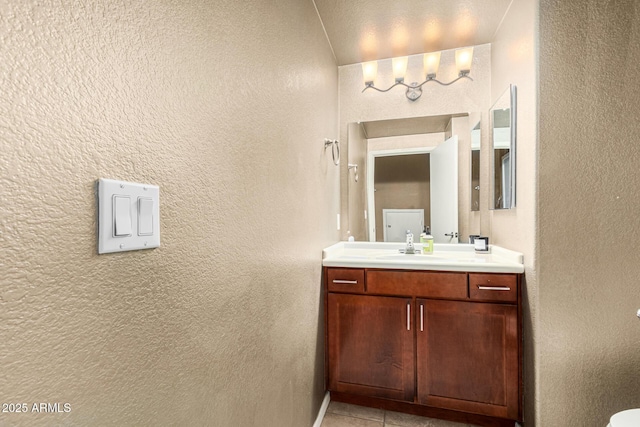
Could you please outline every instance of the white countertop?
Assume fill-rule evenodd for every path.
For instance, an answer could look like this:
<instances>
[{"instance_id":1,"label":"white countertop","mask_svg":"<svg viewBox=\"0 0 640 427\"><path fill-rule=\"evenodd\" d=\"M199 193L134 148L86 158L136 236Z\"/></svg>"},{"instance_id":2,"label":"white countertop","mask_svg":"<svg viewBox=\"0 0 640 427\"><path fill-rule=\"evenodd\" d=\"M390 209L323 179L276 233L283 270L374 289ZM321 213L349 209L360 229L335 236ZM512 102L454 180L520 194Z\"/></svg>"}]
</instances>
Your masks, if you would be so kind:
<instances>
[{"instance_id":1,"label":"white countertop","mask_svg":"<svg viewBox=\"0 0 640 427\"><path fill-rule=\"evenodd\" d=\"M493 245L490 246L490 253L476 253L473 244L434 244L434 254L403 254L398 251L405 248L405 243L373 242L339 242L323 250L323 266L332 267L371 268L396 269L454 271L497 273L524 273L523 254ZM415 243L416 252L421 252L422 246Z\"/></svg>"}]
</instances>

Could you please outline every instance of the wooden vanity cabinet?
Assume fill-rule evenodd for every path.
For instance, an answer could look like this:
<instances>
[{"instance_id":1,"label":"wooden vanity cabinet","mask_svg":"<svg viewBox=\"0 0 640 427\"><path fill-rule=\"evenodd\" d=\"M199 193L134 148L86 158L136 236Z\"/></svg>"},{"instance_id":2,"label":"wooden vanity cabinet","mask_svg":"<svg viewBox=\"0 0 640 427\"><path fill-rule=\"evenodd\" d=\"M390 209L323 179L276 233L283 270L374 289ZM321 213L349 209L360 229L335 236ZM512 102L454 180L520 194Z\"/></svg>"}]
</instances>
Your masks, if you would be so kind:
<instances>
[{"instance_id":1,"label":"wooden vanity cabinet","mask_svg":"<svg viewBox=\"0 0 640 427\"><path fill-rule=\"evenodd\" d=\"M517 420L519 395L517 312L517 307L513 305L496 304L461 301L429 300L418 299L418 310L423 313L417 335L417 402L431 406Z\"/></svg>"},{"instance_id":2,"label":"wooden vanity cabinet","mask_svg":"<svg viewBox=\"0 0 640 427\"><path fill-rule=\"evenodd\" d=\"M404 298L328 293L328 331L329 379L329 389L335 391L401 400L413 401L415 388L414 339L410 316L412 302L410 298Z\"/></svg>"},{"instance_id":3,"label":"wooden vanity cabinet","mask_svg":"<svg viewBox=\"0 0 640 427\"><path fill-rule=\"evenodd\" d=\"M521 275L397 270L325 268L327 371L327 386L336 400L482 425L512 425L516 421L522 421L522 362L520 288Z\"/></svg>"}]
</instances>

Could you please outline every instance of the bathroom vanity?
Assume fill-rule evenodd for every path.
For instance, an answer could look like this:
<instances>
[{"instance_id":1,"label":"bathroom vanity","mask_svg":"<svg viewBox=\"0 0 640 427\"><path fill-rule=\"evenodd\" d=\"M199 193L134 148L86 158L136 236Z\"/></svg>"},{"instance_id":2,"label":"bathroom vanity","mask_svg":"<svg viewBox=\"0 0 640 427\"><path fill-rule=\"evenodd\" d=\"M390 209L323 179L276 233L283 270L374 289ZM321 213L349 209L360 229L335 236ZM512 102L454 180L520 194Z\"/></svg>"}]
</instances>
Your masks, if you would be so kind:
<instances>
[{"instance_id":1,"label":"bathroom vanity","mask_svg":"<svg viewBox=\"0 0 640 427\"><path fill-rule=\"evenodd\" d=\"M491 254L476 254L471 245L437 245L433 255L407 255L397 252L403 245L391 243L341 243L324 250L323 257L326 332L326 363L327 385L332 400L488 426L511 426L522 419L522 314L521 294L523 266L521 254L493 246Z\"/></svg>"}]
</instances>

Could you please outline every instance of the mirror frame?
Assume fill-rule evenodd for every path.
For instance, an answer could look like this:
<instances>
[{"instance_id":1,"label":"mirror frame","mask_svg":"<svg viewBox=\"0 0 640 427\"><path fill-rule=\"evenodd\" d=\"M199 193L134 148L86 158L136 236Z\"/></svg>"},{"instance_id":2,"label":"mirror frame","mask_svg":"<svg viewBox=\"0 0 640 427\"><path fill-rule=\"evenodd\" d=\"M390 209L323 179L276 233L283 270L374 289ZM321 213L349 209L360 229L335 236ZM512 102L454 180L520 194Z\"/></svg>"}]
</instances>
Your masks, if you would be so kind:
<instances>
[{"instance_id":1,"label":"mirror frame","mask_svg":"<svg viewBox=\"0 0 640 427\"><path fill-rule=\"evenodd\" d=\"M517 136L517 90L515 85L511 84L507 90L501 95L491 108L489 112L490 126L491 130L490 147L491 152L490 159L491 163L490 170L490 180L491 196L489 206L491 210L497 210L512 209L516 207L516 192ZM499 100L508 92L510 104L510 142L509 146L510 166L510 205L503 207L495 207L495 173L494 136L494 117L493 113Z\"/></svg>"}]
</instances>

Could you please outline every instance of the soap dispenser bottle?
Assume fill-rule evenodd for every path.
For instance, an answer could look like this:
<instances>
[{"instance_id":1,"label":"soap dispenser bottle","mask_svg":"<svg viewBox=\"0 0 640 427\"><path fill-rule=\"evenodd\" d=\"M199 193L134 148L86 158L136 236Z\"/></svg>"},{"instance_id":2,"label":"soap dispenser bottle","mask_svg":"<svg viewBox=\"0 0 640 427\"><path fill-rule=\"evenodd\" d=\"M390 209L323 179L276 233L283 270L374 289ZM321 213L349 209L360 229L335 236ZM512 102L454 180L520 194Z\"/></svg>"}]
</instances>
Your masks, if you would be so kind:
<instances>
[{"instance_id":1,"label":"soap dispenser bottle","mask_svg":"<svg viewBox=\"0 0 640 427\"><path fill-rule=\"evenodd\" d=\"M415 250L413 240L413 232L412 234L410 230L406 230L406 244L405 253L408 254L415 254Z\"/></svg>"},{"instance_id":2,"label":"soap dispenser bottle","mask_svg":"<svg viewBox=\"0 0 640 427\"><path fill-rule=\"evenodd\" d=\"M434 241L433 237L430 233L429 227L425 225L423 232L420 237L420 242L422 245L422 253L425 254L432 254L434 249L433 247Z\"/></svg>"}]
</instances>

